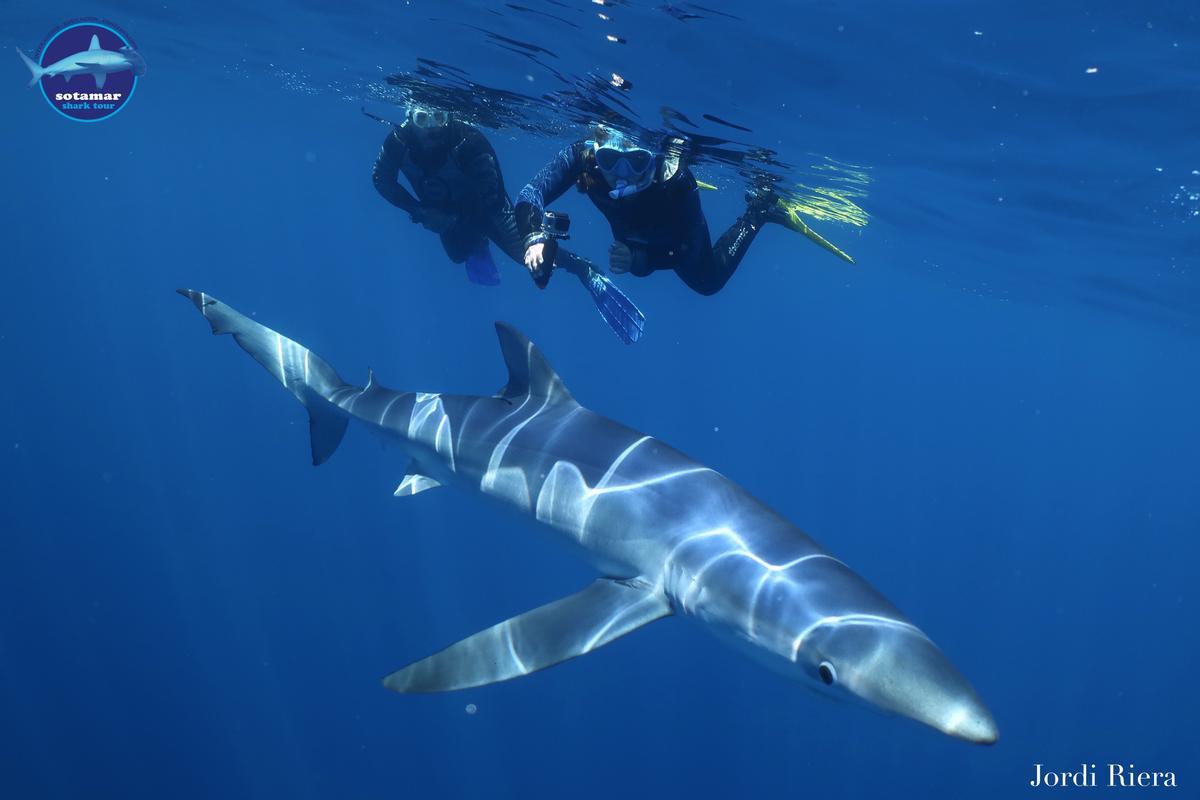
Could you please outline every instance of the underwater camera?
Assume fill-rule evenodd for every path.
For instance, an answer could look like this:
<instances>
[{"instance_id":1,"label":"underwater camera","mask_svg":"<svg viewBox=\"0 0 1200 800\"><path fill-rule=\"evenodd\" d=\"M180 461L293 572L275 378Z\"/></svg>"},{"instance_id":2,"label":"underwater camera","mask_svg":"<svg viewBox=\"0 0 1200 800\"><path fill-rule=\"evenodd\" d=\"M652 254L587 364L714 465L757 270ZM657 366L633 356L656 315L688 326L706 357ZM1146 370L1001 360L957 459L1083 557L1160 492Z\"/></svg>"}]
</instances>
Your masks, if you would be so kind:
<instances>
[{"instance_id":1,"label":"underwater camera","mask_svg":"<svg viewBox=\"0 0 1200 800\"><path fill-rule=\"evenodd\" d=\"M543 215L542 233L550 238L561 240L569 238L570 219L568 215L564 213L549 211L545 211Z\"/></svg>"},{"instance_id":2,"label":"underwater camera","mask_svg":"<svg viewBox=\"0 0 1200 800\"><path fill-rule=\"evenodd\" d=\"M554 267L558 249L558 242L569 238L570 219L568 214L550 211L544 211L540 231L546 238L544 244L544 261L540 268L534 273L533 277L536 285L543 289L547 286Z\"/></svg>"}]
</instances>

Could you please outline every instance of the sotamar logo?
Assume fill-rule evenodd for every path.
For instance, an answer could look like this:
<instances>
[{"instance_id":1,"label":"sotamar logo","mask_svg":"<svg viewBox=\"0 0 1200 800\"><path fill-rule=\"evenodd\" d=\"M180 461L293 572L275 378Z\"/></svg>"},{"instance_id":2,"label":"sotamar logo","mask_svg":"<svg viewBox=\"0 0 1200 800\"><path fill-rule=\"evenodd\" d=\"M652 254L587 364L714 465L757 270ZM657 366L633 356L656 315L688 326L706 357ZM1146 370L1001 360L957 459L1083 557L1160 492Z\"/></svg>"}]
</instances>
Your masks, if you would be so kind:
<instances>
[{"instance_id":1,"label":"sotamar logo","mask_svg":"<svg viewBox=\"0 0 1200 800\"><path fill-rule=\"evenodd\" d=\"M92 122L113 116L127 104L136 87L138 77L145 74L146 65L131 39L111 23L95 19L65 24L54 31L41 46L38 60L34 60L18 49L18 53L31 73L30 88L38 83L48 103L62 115L77 121Z\"/></svg>"}]
</instances>

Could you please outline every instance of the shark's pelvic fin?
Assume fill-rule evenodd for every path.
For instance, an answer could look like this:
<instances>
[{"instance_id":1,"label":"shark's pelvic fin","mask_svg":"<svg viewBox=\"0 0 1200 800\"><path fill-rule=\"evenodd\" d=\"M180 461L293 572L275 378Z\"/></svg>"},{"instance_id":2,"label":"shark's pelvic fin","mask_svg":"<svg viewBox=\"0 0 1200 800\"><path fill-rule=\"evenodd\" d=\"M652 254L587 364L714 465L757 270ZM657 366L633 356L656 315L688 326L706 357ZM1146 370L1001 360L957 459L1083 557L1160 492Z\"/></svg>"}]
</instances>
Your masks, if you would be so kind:
<instances>
[{"instance_id":1,"label":"shark's pelvic fin","mask_svg":"<svg viewBox=\"0 0 1200 800\"><path fill-rule=\"evenodd\" d=\"M399 497L410 496L418 494L428 489L436 488L442 485L437 481L422 474L411 473L404 476L402 481L394 492L394 496Z\"/></svg>"},{"instance_id":2,"label":"shark's pelvic fin","mask_svg":"<svg viewBox=\"0 0 1200 800\"><path fill-rule=\"evenodd\" d=\"M515 328L507 323L497 322L496 328L503 356L509 371L509 380L498 396L510 399L520 399L528 396L554 404L562 403L577 404L572 396L540 350L531 341Z\"/></svg>"},{"instance_id":3,"label":"shark's pelvic fin","mask_svg":"<svg viewBox=\"0 0 1200 800\"><path fill-rule=\"evenodd\" d=\"M314 465L319 465L329 458L342 440L349 420L343 411L329 400L331 393L347 386L330 365L303 346L252 320L205 293L179 288L178 293L190 299L208 321L214 334L232 334L238 344L300 400L309 412L311 448Z\"/></svg>"},{"instance_id":4,"label":"shark's pelvic fin","mask_svg":"<svg viewBox=\"0 0 1200 800\"><path fill-rule=\"evenodd\" d=\"M88 50L91 51L100 50L101 48L99 39L98 35L94 34L91 39L91 41Z\"/></svg>"},{"instance_id":5,"label":"shark's pelvic fin","mask_svg":"<svg viewBox=\"0 0 1200 800\"><path fill-rule=\"evenodd\" d=\"M669 602L659 590L647 581L600 579L580 592L512 618L471 636L427 658L410 665L386 677L383 682L387 688L403 693L437 692L470 688L516 678L587 653L644 625L671 613Z\"/></svg>"}]
</instances>

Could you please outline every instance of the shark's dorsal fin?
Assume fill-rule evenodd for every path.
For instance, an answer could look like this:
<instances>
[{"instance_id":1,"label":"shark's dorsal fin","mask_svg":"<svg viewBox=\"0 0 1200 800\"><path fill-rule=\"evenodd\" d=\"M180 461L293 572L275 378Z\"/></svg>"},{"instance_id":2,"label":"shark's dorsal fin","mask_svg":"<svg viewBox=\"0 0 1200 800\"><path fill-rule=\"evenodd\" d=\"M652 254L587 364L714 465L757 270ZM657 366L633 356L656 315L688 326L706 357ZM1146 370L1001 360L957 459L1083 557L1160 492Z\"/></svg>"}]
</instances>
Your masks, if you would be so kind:
<instances>
[{"instance_id":1,"label":"shark's dorsal fin","mask_svg":"<svg viewBox=\"0 0 1200 800\"><path fill-rule=\"evenodd\" d=\"M98 35L94 34L91 39L90 45L88 49L90 51L100 50L101 48L99 40Z\"/></svg>"},{"instance_id":2,"label":"shark's dorsal fin","mask_svg":"<svg viewBox=\"0 0 1200 800\"><path fill-rule=\"evenodd\" d=\"M509 381L498 395L508 399L523 398L527 396L547 401L551 404L577 404L563 382L542 353L531 341L515 328L507 323L497 322L496 328L503 356L509 371Z\"/></svg>"}]
</instances>

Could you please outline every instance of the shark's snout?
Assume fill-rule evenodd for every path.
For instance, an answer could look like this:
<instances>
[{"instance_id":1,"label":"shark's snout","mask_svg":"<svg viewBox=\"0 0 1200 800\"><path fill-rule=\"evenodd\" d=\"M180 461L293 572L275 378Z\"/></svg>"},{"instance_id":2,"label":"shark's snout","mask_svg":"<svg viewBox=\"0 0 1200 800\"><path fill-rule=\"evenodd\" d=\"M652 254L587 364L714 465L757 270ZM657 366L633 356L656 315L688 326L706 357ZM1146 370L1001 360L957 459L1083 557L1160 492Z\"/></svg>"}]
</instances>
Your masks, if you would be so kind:
<instances>
[{"instance_id":1,"label":"shark's snout","mask_svg":"<svg viewBox=\"0 0 1200 800\"><path fill-rule=\"evenodd\" d=\"M953 737L979 744L991 744L998 740L998 727L990 712L974 689L943 653L921 631L907 624L866 624L841 626L831 631L821 644L828 662L836 671L837 681L844 690L879 709L911 718Z\"/></svg>"},{"instance_id":2,"label":"shark's snout","mask_svg":"<svg viewBox=\"0 0 1200 800\"><path fill-rule=\"evenodd\" d=\"M998 728L989 710L980 703L962 708L962 712L952 719L950 725L943 729L945 733L973 743L989 745L994 743L998 740L999 734Z\"/></svg>"}]
</instances>

